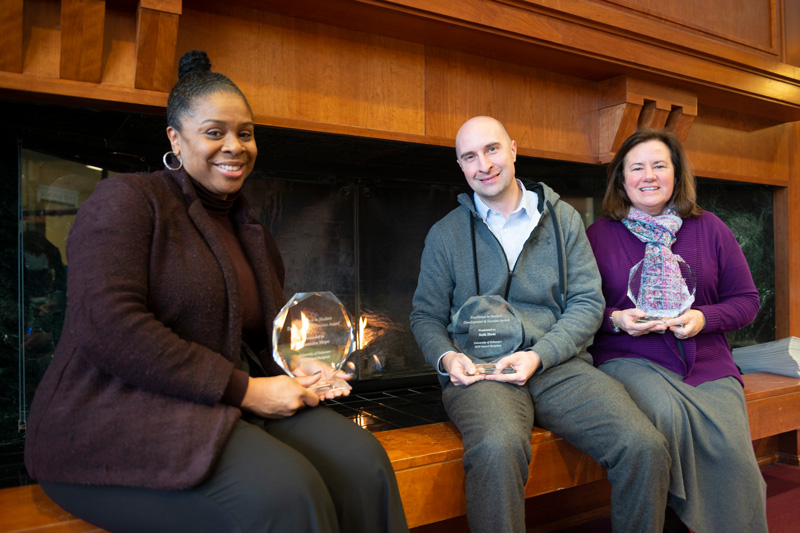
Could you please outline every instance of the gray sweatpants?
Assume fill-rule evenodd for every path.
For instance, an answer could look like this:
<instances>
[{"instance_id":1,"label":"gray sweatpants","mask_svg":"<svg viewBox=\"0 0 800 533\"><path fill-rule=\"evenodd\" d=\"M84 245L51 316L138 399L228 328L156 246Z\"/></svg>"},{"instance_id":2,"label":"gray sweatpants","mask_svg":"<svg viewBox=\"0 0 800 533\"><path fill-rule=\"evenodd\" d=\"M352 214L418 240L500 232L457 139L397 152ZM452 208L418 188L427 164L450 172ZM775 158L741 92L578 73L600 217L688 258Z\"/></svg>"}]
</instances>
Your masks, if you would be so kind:
<instances>
[{"instance_id":1,"label":"gray sweatpants","mask_svg":"<svg viewBox=\"0 0 800 533\"><path fill-rule=\"evenodd\" d=\"M621 384L593 367L587 360L586 353L534 375L524 387L483 380L467 387L446 384L443 394L445 408L462 435L465 451L463 461L466 479L467 516L471 532L525 532L524 493L531 457L531 430L534 423L557 434L607 468L608 477L612 485L612 526L616 533L662 533L666 505L670 463L666 440L635 404Z\"/></svg>"}]
</instances>

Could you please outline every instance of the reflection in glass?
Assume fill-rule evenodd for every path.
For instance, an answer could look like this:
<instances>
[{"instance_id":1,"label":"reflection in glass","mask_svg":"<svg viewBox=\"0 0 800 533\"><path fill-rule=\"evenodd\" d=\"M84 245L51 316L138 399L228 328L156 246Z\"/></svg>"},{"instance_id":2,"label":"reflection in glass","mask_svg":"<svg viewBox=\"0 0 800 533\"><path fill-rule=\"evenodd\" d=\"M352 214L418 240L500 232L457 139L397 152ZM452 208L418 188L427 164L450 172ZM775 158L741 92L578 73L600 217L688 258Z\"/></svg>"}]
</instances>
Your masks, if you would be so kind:
<instances>
[{"instance_id":1,"label":"reflection in glass","mask_svg":"<svg viewBox=\"0 0 800 533\"><path fill-rule=\"evenodd\" d=\"M28 407L36 387L51 359L62 330L66 304L67 269L66 240L79 206L91 193L96 185L106 174L103 170L29 150L22 150L20 195L21 205L18 222L21 233L18 254L20 263L21 285L18 295L20 319L19 404L20 408L19 425L23 429Z\"/></svg>"}]
</instances>

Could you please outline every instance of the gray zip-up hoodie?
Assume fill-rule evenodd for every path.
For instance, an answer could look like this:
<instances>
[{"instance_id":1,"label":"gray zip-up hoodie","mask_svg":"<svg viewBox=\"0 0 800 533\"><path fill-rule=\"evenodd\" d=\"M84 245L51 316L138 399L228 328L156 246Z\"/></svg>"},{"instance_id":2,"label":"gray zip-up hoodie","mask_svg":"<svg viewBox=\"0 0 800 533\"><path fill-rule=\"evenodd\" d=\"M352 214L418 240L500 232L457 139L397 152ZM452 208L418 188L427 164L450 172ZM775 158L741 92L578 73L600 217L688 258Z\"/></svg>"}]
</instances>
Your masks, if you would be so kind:
<instances>
[{"instance_id":1,"label":"gray zip-up hoodie","mask_svg":"<svg viewBox=\"0 0 800 533\"><path fill-rule=\"evenodd\" d=\"M448 351L456 351L452 340L453 316L470 296L496 294L504 297L521 315L524 331L523 349L534 350L542 359L541 372L572 357L589 345L601 322L605 305L598 269L580 215L544 183L525 183L526 187L537 192L541 219L530 235L512 271L501 245L475 210L472 194L462 193L458 198L460 205L435 224L427 234L411 316L411 328L427 362L436 368L440 356Z\"/></svg>"}]
</instances>

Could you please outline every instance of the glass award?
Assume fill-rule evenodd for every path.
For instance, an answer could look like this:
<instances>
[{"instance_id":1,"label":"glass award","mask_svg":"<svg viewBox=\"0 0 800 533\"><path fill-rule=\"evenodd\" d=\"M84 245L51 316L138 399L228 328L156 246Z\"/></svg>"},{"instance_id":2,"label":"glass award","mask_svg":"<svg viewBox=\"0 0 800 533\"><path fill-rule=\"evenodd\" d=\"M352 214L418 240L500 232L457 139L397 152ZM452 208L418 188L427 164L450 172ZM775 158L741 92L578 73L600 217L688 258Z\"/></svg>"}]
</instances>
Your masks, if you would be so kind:
<instances>
[{"instance_id":1,"label":"glass award","mask_svg":"<svg viewBox=\"0 0 800 533\"><path fill-rule=\"evenodd\" d=\"M273 358L278 365L291 376L296 376L292 371L301 364L303 358L311 358L322 362L336 372L352 373L355 366L347 361L356 344L351 316L338 298L330 292L306 292L295 294L283 307L275 318L273 326ZM318 394L348 388L346 381L340 378L320 380L309 388Z\"/></svg>"},{"instance_id":2,"label":"glass award","mask_svg":"<svg viewBox=\"0 0 800 533\"><path fill-rule=\"evenodd\" d=\"M456 349L468 356L476 363L477 372L483 374L494 374L496 362L503 357L515 352L522 346L524 335L522 324L517 312L503 297L496 295L474 296L468 299L453 317L453 338ZM508 367L503 369L503 373L514 373L514 368Z\"/></svg>"},{"instance_id":3,"label":"glass award","mask_svg":"<svg viewBox=\"0 0 800 533\"><path fill-rule=\"evenodd\" d=\"M628 291L628 296L637 308L645 312L646 316L636 320L641 323L661 319L678 317L691 307L695 297L696 283L694 274L689 266L681 257L676 255L678 270L665 274L666 269L659 263L651 266L647 266L644 259L632 267L629 274Z\"/></svg>"}]
</instances>

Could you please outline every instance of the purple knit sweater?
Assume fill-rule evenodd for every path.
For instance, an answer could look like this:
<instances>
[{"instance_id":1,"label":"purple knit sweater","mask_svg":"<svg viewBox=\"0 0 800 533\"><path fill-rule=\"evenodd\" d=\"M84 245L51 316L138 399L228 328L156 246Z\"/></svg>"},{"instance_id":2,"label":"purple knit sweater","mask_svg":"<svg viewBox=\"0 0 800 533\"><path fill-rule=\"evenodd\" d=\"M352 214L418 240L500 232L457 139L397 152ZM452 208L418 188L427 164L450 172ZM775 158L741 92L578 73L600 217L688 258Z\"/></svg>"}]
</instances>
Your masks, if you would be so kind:
<instances>
[{"instance_id":1,"label":"purple knit sweater","mask_svg":"<svg viewBox=\"0 0 800 533\"><path fill-rule=\"evenodd\" d=\"M632 308L633 304L627 296L627 282L630 268L644 257L645 246L622 223L605 218L598 220L588 228L587 235L593 248L603 282L603 292L606 302L604 321L589 350L596 365L615 358L645 358L685 377L685 383L695 386L704 382L734 375L741 383L741 377L733 361L725 333L742 328L754 320L759 308L759 297L745 258L731 230L717 217L709 212L704 212L700 217L685 219L672 250L686 261L696 276L697 290L692 308L699 310L705 315L706 327L692 339L678 341L669 330L665 334L653 333L640 337L632 337L624 332L615 333L609 324L612 311ZM678 342L682 344L685 361L678 347Z\"/></svg>"}]
</instances>

